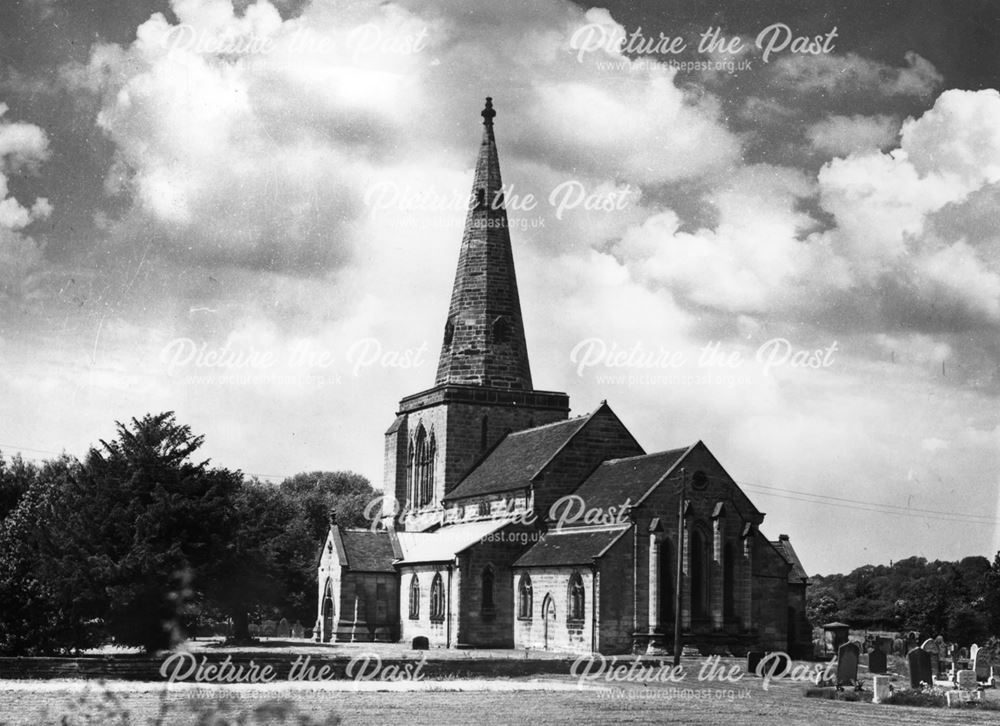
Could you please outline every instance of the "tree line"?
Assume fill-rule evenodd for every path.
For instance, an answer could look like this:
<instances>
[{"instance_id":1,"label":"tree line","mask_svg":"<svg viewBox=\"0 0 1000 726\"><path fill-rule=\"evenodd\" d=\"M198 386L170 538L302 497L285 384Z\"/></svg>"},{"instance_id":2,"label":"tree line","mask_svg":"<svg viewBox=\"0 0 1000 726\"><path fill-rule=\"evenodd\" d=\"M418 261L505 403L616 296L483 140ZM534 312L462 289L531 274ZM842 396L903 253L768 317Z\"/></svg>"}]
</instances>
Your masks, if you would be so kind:
<instances>
[{"instance_id":1,"label":"tree line","mask_svg":"<svg viewBox=\"0 0 1000 726\"><path fill-rule=\"evenodd\" d=\"M816 627L832 621L844 622L856 628L901 632L915 631L926 637L943 636L946 640L965 646L975 643L983 644L992 636L1000 636L1000 551L992 563L984 556L969 556L955 562L929 561L922 557L912 557L884 565L865 565L845 574L812 577L807 593L807 616Z\"/></svg>"},{"instance_id":2,"label":"tree line","mask_svg":"<svg viewBox=\"0 0 1000 726\"><path fill-rule=\"evenodd\" d=\"M117 436L91 448L81 461L66 454L39 464L0 455L0 654L13 655L72 653L109 643L141 647L149 652L171 647L209 622L231 621L234 640L248 640L250 620L284 617L310 625L315 619L317 565L333 510L343 526L367 526L364 510L377 494L363 476L350 472L301 472L275 485L196 459L204 440L168 412L116 424Z\"/></svg>"}]
</instances>

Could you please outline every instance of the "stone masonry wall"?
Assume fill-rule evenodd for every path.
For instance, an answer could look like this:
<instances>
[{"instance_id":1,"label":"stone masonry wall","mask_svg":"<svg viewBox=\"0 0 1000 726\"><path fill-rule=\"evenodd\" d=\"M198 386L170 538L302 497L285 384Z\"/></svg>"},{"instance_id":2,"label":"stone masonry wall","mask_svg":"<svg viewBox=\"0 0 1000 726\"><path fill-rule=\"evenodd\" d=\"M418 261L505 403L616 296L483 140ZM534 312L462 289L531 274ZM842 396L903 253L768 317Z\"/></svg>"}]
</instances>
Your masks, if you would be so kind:
<instances>
[{"instance_id":1,"label":"stone masonry wall","mask_svg":"<svg viewBox=\"0 0 1000 726\"><path fill-rule=\"evenodd\" d=\"M594 596L594 572L589 568L565 567L517 568L515 580L515 589L520 575L526 572L531 578L533 595L531 619L515 619L513 647L573 652L589 652L593 650ZM580 573L585 594L584 621L569 621L568 616L570 609L570 598L569 583L574 572ZM543 609L547 598L551 598L555 608L555 617L549 620L547 635Z\"/></svg>"}]
</instances>

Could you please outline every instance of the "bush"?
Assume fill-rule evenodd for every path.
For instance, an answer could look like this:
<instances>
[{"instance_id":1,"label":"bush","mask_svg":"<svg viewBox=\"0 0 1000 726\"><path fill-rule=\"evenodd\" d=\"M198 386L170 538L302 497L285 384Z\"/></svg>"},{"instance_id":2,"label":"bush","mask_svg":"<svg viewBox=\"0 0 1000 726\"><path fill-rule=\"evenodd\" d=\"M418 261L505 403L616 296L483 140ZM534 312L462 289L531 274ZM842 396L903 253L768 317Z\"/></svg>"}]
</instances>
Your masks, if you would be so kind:
<instances>
[{"instance_id":1,"label":"bush","mask_svg":"<svg viewBox=\"0 0 1000 726\"><path fill-rule=\"evenodd\" d=\"M816 698L828 700L833 700L849 702L856 702L870 699L870 694L866 694L862 691L848 690L839 691L835 688L829 687L811 687L806 690L805 695L808 698Z\"/></svg>"},{"instance_id":2,"label":"bush","mask_svg":"<svg viewBox=\"0 0 1000 726\"><path fill-rule=\"evenodd\" d=\"M913 706L922 707L943 707L947 705L947 702L944 690L936 688L929 688L921 690L894 690L884 702L885 703L895 705Z\"/></svg>"}]
</instances>

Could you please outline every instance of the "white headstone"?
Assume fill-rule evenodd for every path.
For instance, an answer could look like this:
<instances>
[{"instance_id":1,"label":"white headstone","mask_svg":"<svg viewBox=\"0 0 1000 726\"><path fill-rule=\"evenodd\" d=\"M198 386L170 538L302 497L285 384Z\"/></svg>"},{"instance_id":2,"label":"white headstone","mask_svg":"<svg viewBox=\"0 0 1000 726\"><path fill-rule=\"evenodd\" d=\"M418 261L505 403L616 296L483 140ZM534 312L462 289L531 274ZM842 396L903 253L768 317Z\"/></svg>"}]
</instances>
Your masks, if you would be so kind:
<instances>
[{"instance_id":1,"label":"white headstone","mask_svg":"<svg viewBox=\"0 0 1000 726\"><path fill-rule=\"evenodd\" d=\"M890 677L888 676L878 675L873 678L874 683L873 686L874 691L873 698L873 703L882 703L888 698L891 692L890 685Z\"/></svg>"}]
</instances>

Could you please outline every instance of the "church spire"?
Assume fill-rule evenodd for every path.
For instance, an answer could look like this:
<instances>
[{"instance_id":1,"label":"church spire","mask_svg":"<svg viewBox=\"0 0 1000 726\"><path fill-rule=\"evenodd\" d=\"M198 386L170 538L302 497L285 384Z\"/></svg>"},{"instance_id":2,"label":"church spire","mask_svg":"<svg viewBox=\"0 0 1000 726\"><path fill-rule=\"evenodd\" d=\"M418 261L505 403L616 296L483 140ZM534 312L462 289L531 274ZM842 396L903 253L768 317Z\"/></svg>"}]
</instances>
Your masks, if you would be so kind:
<instances>
[{"instance_id":1,"label":"church spire","mask_svg":"<svg viewBox=\"0 0 1000 726\"><path fill-rule=\"evenodd\" d=\"M531 391L532 386L497 152L493 129L494 111L491 98L487 97L485 107L481 113L484 126L450 305L437 371L436 384L466 384Z\"/></svg>"}]
</instances>

